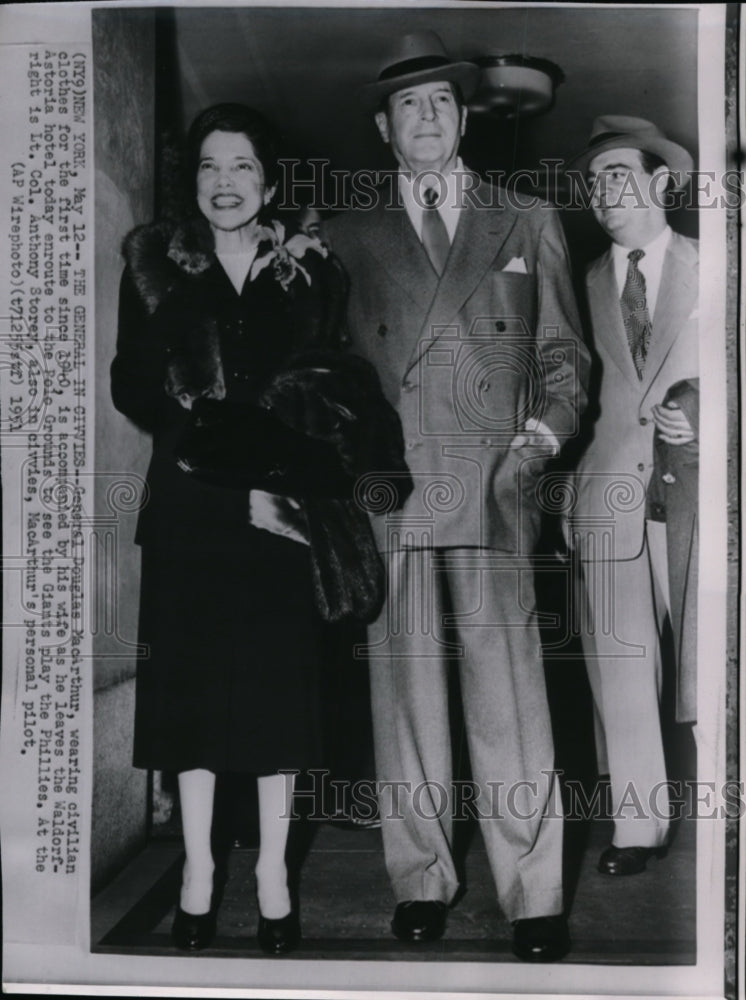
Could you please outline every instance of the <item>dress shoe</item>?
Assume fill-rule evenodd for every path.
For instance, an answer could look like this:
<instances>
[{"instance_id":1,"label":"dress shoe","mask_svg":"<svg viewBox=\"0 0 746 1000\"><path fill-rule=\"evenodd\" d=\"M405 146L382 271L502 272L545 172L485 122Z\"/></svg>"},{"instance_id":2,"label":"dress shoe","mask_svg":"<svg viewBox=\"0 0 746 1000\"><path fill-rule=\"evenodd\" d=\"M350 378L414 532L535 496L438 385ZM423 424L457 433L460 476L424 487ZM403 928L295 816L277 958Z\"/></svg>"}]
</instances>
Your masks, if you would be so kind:
<instances>
[{"instance_id":1,"label":"dress shoe","mask_svg":"<svg viewBox=\"0 0 746 1000\"><path fill-rule=\"evenodd\" d=\"M196 951L204 949L210 945L215 935L216 925L216 916L213 909L204 914L194 915L185 911L178 905L172 928L172 938L177 948L188 951Z\"/></svg>"},{"instance_id":2,"label":"dress shoe","mask_svg":"<svg viewBox=\"0 0 746 1000\"><path fill-rule=\"evenodd\" d=\"M516 956L524 961L535 962L549 962L558 961L569 952L571 944L566 919L562 914L549 916L521 919L513 922L513 951Z\"/></svg>"},{"instance_id":3,"label":"dress shoe","mask_svg":"<svg viewBox=\"0 0 746 1000\"><path fill-rule=\"evenodd\" d=\"M620 848L611 845L601 854L598 864L598 871L604 874L616 876L624 876L638 874L645 871L647 862L651 857L662 858L667 852L667 847L660 847L656 848L635 846Z\"/></svg>"},{"instance_id":4,"label":"dress shoe","mask_svg":"<svg viewBox=\"0 0 746 1000\"><path fill-rule=\"evenodd\" d=\"M299 919L297 911L293 909L285 917L276 919L266 918L260 913L257 934L257 941L261 949L266 953L272 955L285 954L297 948L301 938L301 932Z\"/></svg>"},{"instance_id":5,"label":"dress shoe","mask_svg":"<svg viewBox=\"0 0 746 1000\"><path fill-rule=\"evenodd\" d=\"M439 939L444 933L445 927L447 906L444 902L435 900L418 900L399 903L396 907L391 926L393 934L401 940L412 942L431 941Z\"/></svg>"}]
</instances>

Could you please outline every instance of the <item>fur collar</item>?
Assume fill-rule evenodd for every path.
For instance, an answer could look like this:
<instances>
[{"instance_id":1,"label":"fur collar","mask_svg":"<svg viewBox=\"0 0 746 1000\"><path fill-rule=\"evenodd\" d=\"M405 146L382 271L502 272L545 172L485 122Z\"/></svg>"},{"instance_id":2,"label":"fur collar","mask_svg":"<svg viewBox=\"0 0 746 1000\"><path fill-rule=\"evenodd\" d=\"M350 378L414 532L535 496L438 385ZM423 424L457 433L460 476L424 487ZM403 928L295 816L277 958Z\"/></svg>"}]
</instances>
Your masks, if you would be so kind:
<instances>
[{"instance_id":1,"label":"fur collar","mask_svg":"<svg viewBox=\"0 0 746 1000\"><path fill-rule=\"evenodd\" d=\"M206 220L199 215L179 225L167 220L137 227L128 234L123 245L123 255L131 273L134 284L149 313L152 314L172 287L179 271L188 275L197 275L207 271L214 259L214 238Z\"/></svg>"}]
</instances>

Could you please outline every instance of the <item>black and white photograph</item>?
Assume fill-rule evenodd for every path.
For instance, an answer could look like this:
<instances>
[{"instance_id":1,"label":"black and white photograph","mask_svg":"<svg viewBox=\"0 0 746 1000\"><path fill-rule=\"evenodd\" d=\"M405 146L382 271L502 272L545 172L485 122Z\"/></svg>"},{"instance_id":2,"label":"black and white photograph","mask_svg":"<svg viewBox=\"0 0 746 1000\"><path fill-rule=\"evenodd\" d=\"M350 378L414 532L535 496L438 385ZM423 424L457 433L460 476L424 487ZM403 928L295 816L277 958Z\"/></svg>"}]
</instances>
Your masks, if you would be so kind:
<instances>
[{"instance_id":1,"label":"black and white photograph","mask_svg":"<svg viewBox=\"0 0 746 1000\"><path fill-rule=\"evenodd\" d=\"M739 532L744 106L741 4L377 3L8 4L0 13L3 293L0 315L3 607L0 843L3 898L3 981L6 991L249 996L537 995L735 997L744 995L743 692L739 685Z\"/></svg>"}]
</instances>

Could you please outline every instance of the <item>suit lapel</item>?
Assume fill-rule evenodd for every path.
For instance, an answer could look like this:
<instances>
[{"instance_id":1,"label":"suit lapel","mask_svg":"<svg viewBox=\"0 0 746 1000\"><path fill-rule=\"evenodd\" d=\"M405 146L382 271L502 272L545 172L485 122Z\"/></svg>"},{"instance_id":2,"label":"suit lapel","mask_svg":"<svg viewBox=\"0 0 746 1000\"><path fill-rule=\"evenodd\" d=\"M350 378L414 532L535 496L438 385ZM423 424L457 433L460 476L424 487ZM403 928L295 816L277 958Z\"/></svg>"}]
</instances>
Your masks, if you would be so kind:
<instances>
[{"instance_id":1,"label":"suit lapel","mask_svg":"<svg viewBox=\"0 0 746 1000\"><path fill-rule=\"evenodd\" d=\"M634 386L639 388L640 382L632 357L622 316L617 283L614 269L612 253L610 249L593 265L588 278L594 337L600 341L619 369Z\"/></svg>"},{"instance_id":2,"label":"suit lapel","mask_svg":"<svg viewBox=\"0 0 746 1000\"><path fill-rule=\"evenodd\" d=\"M476 205L470 198L462 210L446 265L421 326L418 339L408 363L409 370L439 338L428 334L433 325L444 327L450 323L477 287L496 258L516 223L517 216L500 208L486 208L480 205L478 196L491 197L494 192L484 182L474 189Z\"/></svg>"},{"instance_id":3,"label":"suit lapel","mask_svg":"<svg viewBox=\"0 0 746 1000\"><path fill-rule=\"evenodd\" d=\"M429 308L438 285L438 278L400 200L397 186L379 190L379 200L360 238L375 258L387 272L392 282L400 288L415 303L420 314L424 314Z\"/></svg>"},{"instance_id":4,"label":"suit lapel","mask_svg":"<svg viewBox=\"0 0 746 1000\"><path fill-rule=\"evenodd\" d=\"M684 239L673 233L664 260L659 291L652 323L652 335L644 373L644 381L649 384L654 380L679 334L696 306L698 294L698 277L694 263L695 256Z\"/></svg>"}]
</instances>

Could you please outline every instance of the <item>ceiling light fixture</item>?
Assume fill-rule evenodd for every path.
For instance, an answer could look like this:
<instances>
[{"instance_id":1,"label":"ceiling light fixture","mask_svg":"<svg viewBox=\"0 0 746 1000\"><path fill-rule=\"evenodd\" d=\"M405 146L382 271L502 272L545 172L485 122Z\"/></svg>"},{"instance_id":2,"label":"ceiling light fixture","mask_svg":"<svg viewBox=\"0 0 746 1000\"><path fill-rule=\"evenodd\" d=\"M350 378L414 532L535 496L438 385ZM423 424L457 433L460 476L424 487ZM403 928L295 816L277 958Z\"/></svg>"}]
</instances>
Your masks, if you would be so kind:
<instances>
[{"instance_id":1,"label":"ceiling light fixture","mask_svg":"<svg viewBox=\"0 0 746 1000\"><path fill-rule=\"evenodd\" d=\"M478 113L487 113L506 118L540 114L550 109L554 102L555 88L565 80L564 74L558 65L546 59L513 54L509 55L490 55L474 58L473 62L480 67L482 74L478 91L468 104L470 111Z\"/></svg>"}]
</instances>

